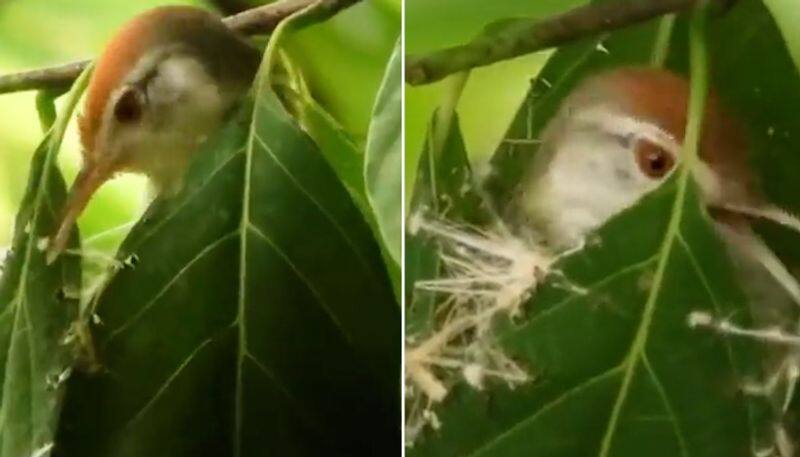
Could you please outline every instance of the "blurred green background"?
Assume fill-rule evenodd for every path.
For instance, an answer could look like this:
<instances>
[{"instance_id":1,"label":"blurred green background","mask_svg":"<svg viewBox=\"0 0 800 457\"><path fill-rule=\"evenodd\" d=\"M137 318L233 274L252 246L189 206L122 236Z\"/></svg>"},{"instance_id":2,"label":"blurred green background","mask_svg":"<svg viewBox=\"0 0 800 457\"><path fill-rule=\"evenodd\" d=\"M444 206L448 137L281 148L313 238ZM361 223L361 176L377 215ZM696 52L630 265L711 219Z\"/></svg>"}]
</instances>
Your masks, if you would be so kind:
<instances>
[{"instance_id":1,"label":"blurred green background","mask_svg":"<svg viewBox=\"0 0 800 457\"><path fill-rule=\"evenodd\" d=\"M417 54L434 51L439 48L461 44L476 36L484 27L494 21L518 17L544 17L583 3L585 0L497 0L490 2L482 0L406 0L406 54ZM475 155L484 157L491 154L511 121L516 110L527 90L530 79L535 76L546 61L550 53L537 53L478 69L473 71L461 97L459 110L468 151ZM443 93L448 81L444 80L431 85L412 87L407 85L406 96L406 156L407 160L406 183L412 182L413 172L410 165L415 164L422 147L428 122Z\"/></svg>"},{"instance_id":2,"label":"blurred green background","mask_svg":"<svg viewBox=\"0 0 800 457\"><path fill-rule=\"evenodd\" d=\"M311 27L293 36L287 46L288 52L301 66L316 100L335 117L357 142L363 143L367 130L374 98L388 59L400 31L401 0L366 0L325 23ZM213 1L209 0L4 0L0 2L0 74L67 62L94 56L120 25L139 12L162 4L187 4L205 7L219 12L271 2L254 0ZM14 216L26 184L30 157L42 137L34 102L35 92L0 95L0 248L9 244ZM127 231L117 230L104 235L108 230L137 219L149 199L145 178L127 175L107 183L93 199L80 221L82 234L90 239L89 246L105 251L115 247ZM74 124L70 126L59 161L69 183L80 165L77 134Z\"/></svg>"},{"instance_id":3,"label":"blurred green background","mask_svg":"<svg viewBox=\"0 0 800 457\"><path fill-rule=\"evenodd\" d=\"M586 0L406 0L406 54L426 53L444 47L465 43L480 33L483 28L494 21L523 17L543 18L586 3ZM488 158L495 150L527 91L529 82L537 74L548 58L550 52L541 52L473 70L459 101L458 110L467 150L474 161ZM447 79L431 85L406 88L406 201L409 201L418 159L425 136L427 125L435 108L440 102L448 84ZM763 0L774 15L791 51L796 64L800 65L800 10L798 0Z\"/></svg>"}]
</instances>

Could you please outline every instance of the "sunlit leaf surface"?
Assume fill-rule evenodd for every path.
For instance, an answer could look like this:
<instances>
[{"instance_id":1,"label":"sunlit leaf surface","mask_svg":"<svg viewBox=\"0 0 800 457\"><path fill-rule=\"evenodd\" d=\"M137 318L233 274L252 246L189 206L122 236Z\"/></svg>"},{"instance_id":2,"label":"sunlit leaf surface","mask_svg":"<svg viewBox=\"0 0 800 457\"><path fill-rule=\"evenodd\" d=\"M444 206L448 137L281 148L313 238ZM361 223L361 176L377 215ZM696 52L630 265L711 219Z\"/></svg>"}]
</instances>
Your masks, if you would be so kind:
<instances>
[{"instance_id":1,"label":"sunlit leaf surface","mask_svg":"<svg viewBox=\"0 0 800 457\"><path fill-rule=\"evenodd\" d=\"M365 177L367 193L374 212L381 237L385 246L395 263L401 263L402 211L401 180L402 156L402 93L401 48L399 40L388 64L382 87L378 94L367 141L365 164Z\"/></svg>"}]
</instances>

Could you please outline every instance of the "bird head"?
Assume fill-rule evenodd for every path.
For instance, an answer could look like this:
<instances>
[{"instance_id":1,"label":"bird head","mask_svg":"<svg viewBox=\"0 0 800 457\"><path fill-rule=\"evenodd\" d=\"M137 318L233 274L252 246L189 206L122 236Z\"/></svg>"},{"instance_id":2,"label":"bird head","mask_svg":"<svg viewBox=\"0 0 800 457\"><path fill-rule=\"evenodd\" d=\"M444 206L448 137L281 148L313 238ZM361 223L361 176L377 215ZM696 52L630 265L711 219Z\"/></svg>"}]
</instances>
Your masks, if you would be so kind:
<instances>
[{"instance_id":1,"label":"bird head","mask_svg":"<svg viewBox=\"0 0 800 457\"><path fill-rule=\"evenodd\" d=\"M563 247L574 244L615 215L639 201L643 196L660 186L682 162L682 148L687 120L689 85L684 78L664 70L644 68L621 68L593 76L581 83L565 100L556 115L543 130L540 148L520 186L516 211L521 213L524 225L534 228L550 244ZM707 100L699 147L699 160L693 172L705 204L711 209L734 205L751 205L760 200L755 180L747 163L747 147L741 126L723 111L713 94Z\"/></svg>"},{"instance_id":2,"label":"bird head","mask_svg":"<svg viewBox=\"0 0 800 457\"><path fill-rule=\"evenodd\" d=\"M92 196L102 184L121 171L147 174L158 192L174 193L180 186L183 174L192 152L219 126L225 115L250 86L260 61L260 53L222 23L220 18L202 9L184 6L169 6L152 9L132 19L113 36L96 62L78 122L84 162L71 189L58 230L50 244L49 257L51 261L63 250L72 227Z\"/></svg>"}]
</instances>

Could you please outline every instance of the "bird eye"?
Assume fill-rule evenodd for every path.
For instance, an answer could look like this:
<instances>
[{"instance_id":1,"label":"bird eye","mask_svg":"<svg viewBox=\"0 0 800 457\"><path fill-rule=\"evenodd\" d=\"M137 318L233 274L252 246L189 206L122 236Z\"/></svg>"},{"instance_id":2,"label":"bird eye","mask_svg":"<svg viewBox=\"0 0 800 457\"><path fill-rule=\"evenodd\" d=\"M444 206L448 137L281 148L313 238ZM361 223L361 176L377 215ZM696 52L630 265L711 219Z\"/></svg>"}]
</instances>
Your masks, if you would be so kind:
<instances>
[{"instance_id":1,"label":"bird eye","mask_svg":"<svg viewBox=\"0 0 800 457\"><path fill-rule=\"evenodd\" d=\"M651 178L656 179L663 177L674 167L675 160L671 153L667 151L662 147L652 142L645 139L638 139L635 149L635 156L638 167L645 175Z\"/></svg>"},{"instance_id":2,"label":"bird eye","mask_svg":"<svg viewBox=\"0 0 800 457\"><path fill-rule=\"evenodd\" d=\"M142 112L142 106L140 98L135 89L128 88L118 99L114 108L114 118L121 123L128 123L137 121L141 118Z\"/></svg>"}]
</instances>

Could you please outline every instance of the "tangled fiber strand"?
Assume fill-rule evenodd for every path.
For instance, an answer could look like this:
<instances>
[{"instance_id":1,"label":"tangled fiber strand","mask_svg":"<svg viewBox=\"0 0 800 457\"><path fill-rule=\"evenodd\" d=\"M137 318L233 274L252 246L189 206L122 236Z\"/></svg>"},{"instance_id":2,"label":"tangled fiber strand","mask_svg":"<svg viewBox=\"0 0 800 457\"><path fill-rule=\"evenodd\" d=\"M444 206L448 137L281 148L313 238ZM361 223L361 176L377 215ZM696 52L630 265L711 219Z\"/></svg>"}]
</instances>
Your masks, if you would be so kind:
<instances>
[{"instance_id":1,"label":"tangled fiber strand","mask_svg":"<svg viewBox=\"0 0 800 457\"><path fill-rule=\"evenodd\" d=\"M542 247L530 244L515 236L501 226L490 231L442 220L430 219L418 214L411 217L409 229L412 234L423 233L437 240L440 247L441 277L418 281L414 286L416 290L435 294L439 299L434 317L433 330L423 335L412 335L407 339L406 362L406 381L409 412L406 427L407 444L411 445L425 426L439 427L439 420L431 407L445 398L451 386L459 379L476 389L482 389L487 378L499 379L511 387L530 381L531 376L497 345L494 325L498 315L513 319L520 315L522 306L528 301L540 283L553 272L553 264L565 256L580 250L583 246L555 255Z\"/></svg>"}]
</instances>

